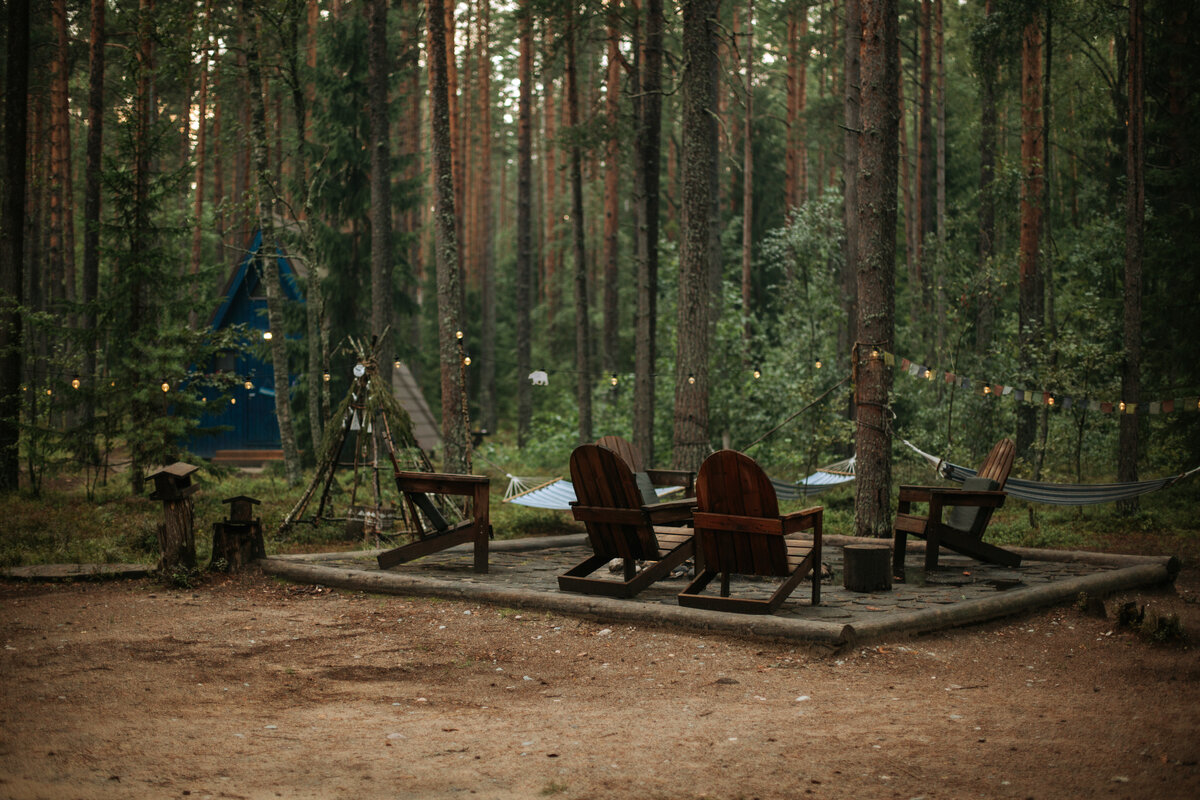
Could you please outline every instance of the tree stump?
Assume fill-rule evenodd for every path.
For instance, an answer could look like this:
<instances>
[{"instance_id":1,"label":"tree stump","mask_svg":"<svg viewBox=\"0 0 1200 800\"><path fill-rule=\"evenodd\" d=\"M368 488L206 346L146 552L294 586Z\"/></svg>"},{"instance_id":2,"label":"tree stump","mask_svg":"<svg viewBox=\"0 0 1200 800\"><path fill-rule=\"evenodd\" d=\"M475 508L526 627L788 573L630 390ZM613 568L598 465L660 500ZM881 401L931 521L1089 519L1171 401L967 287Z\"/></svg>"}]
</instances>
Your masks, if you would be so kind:
<instances>
[{"instance_id":1,"label":"tree stump","mask_svg":"<svg viewBox=\"0 0 1200 800\"><path fill-rule=\"evenodd\" d=\"M888 591L892 590L891 559L891 549L885 544L864 544L847 545L843 547L844 588L850 591L861 592Z\"/></svg>"},{"instance_id":2,"label":"tree stump","mask_svg":"<svg viewBox=\"0 0 1200 800\"><path fill-rule=\"evenodd\" d=\"M194 531L194 511L191 497L200 487L192 483L191 475L199 468L182 462L176 462L147 477L154 482L155 490L149 498L163 502L164 523L158 526L157 532L161 555L157 568L160 572L169 572L180 566L188 570L196 566Z\"/></svg>"},{"instance_id":3,"label":"tree stump","mask_svg":"<svg viewBox=\"0 0 1200 800\"><path fill-rule=\"evenodd\" d=\"M222 501L231 505L230 518L213 524L213 538L212 553L209 570L232 572L239 570L256 560L265 556L261 519L253 517L253 507L261 501L243 495Z\"/></svg>"}]
</instances>

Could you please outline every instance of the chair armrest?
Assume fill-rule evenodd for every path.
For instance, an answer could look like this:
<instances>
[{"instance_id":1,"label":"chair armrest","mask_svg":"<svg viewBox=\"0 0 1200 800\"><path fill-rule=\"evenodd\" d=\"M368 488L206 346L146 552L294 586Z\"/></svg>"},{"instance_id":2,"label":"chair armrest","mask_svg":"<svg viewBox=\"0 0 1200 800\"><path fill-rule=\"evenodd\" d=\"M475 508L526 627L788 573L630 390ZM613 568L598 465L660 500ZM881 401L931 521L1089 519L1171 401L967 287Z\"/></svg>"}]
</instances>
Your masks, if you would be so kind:
<instances>
[{"instance_id":1,"label":"chair armrest","mask_svg":"<svg viewBox=\"0 0 1200 800\"><path fill-rule=\"evenodd\" d=\"M673 522L691 521L692 515L696 507L695 497L644 506L642 510L654 525L669 525Z\"/></svg>"},{"instance_id":2,"label":"chair armrest","mask_svg":"<svg viewBox=\"0 0 1200 800\"><path fill-rule=\"evenodd\" d=\"M907 485L902 485L899 489L899 502L913 502L928 503L932 492L943 487Z\"/></svg>"},{"instance_id":3,"label":"chair armrest","mask_svg":"<svg viewBox=\"0 0 1200 800\"><path fill-rule=\"evenodd\" d=\"M820 532L823 521L823 507L817 506L790 513L780 517L782 531L785 535L805 530L814 529Z\"/></svg>"},{"instance_id":4,"label":"chair armrest","mask_svg":"<svg viewBox=\"0 0 1200 800\"><path fill-rule=\"evenodd\" d=\"M1004 491L965 490L950 488L933 489L930 496L939 498L941 506L966 506L992 508L998 508L1003 505L1007 495Z\"/></svg>"},{"instance_id":5,"label":"chair armrest","mask_svg":"<svg viewBox=\"0 0 1200 800\"><path fill-rule=\"evenodd\" d=\"M489 483L489 477L476 475L431 473L404 471L395 471L395 478L398 489L408 492L422 492L440 494L474 495L478 486Z\"/></svg>"}]
</instances>

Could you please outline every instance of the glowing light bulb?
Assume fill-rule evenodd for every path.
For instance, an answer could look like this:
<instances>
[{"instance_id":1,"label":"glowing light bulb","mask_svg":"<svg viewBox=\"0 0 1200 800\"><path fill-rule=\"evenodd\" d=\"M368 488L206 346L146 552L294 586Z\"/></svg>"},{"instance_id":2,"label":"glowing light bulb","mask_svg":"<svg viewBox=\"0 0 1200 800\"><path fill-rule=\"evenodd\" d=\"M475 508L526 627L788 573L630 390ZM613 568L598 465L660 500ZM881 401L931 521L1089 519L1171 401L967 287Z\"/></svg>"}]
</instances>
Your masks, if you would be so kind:
<instances>
[{"instance_id":1,"label":"glowing light bulb","mask_svg":"<svg viewBox=\"0 0 1200 800\"><path fill-rule=\"evenodd\" d=\"M816 369L821 369L823 365L822 360L818 357L815 361L815 365L814 365Z\"/></svg>"},{"instance_id":2,"label":"glowing light bulb","mask_svg":"<svg viewBox=\"0 0 1200 800\"><path fill-rule=\"evenodd\" d=\"M878 359L880 356L880 351L876 348L872 348L870 355L871 359Z\"/></svg>"},{"instance_id":3,"label":"glowing light bulb","mask_svg":"<svg viewBox=\"0 0 1200 800\"><path fill-rule=\"evenodd\" d=\"M401 361L398 355L394 357L393 365L396 370L399 370L401 367Z\"/></svg>"},{"instance_id":4,"label":"glowing light bulb","mask_svg":"<svg viewBox=\"0 0 1200 800\"><path fill-rule=\"evenodd\" d=\"M1121 412L1125 412L1126 408L1126 403L1122 400L1119 404L1119 409Z\"/></svg>"},{"instance_id":5,"label":"glowing light bulb","mask_svg":"<svg viewBox=\"0 0 1200 800\"><path fill-rule=\"evenodd\" d=\"M694 374L689 374L688 381L689 385L694 385L696 381Z\"/></svg>"},{"instance_id":6,"label":"glowing light bulb","mask_svg":"<svg viewBox=\"0 0 1200 800\"><path fill-rule=\"evenodd\" d=\"M933 374L931 369L926 368L924 375L925 379L932 381L933 379Z\"/></svg>"},{"instance_id":7,"label":"glowing light bulb","mask_svg":"<svg viewBox=\"0 0 1200 800\"><path fill-rule=\"evenodd\" d=\"M759 368L755 367L753 371L753 377L756 381L761 378L761 372Z\"/></svg>"},{"instance_id":8,"label":"glowing light bulb","mask_svg":"<svg viewBox=\"0 0 1200 800\"><path fill-rule=\"evenodd\" d=\"M470 366L472 362L470 356L465 356L463 360L463 364L466 366Z\"/></svg>"},{"instance_id":9,"label":"glowing light bulb","mask_svg":"<svg viewBox=\"0 0 1200 800\"><path fill-rule=\"evenodd\" d=\"M168 381L164 379L161 384L160 388L161 388L162 392L166 393L170 391L170 385Z\"/></svg>"},{"instance_id":10,"label":"glowing light bulb","mask_svg":"<svg viewBox=\"0 0 1200 800\"><path fill-rule=\"evenodd\" d=\"M236 405L237 401L237 399L235 398L230 398L230 404L232 405Z\"/></svg>"},{"instance_id":11,"label":"glowing light bulb","mask_svg":"<svg viewBox=\"0 0 1200 800\"><path fill-rule=\"evenodd\" d=\"M991 387L985 385L983 389L983 393L986 395L991 393Z\"/></svg>"},{"instance_id":12,"label":"glowing light bulb","mask_svg":"<svg viewBox=\"0 0 1200 800\"><path fill-rule=\"evenodd\" d=\"M1055 405L1055 399L1053 396L1049 396L1047 401L1048 405L1052 406Z\"/></svg>"},{"instance_id":13,"label":"glowing light bulb","mask_svg":"<svg viewBox=\"0 0 1200 800\"><path fill-rule=\"evenodd\" d=\"M458 340L462 340L464 335L462 330L457 330L455 334L456 339Z\"/></svg>"},{"instance_id":14,"label":"glowing light bulb","mask_svg":"<svg viewBox=\"0 0 1200 800\"><path fill-rule=\"evenodd\" d=\"M273 333L269 330L263 331L262 338L265 340L270 341L273 337Z\"/></svg>"},{"instance_id":15,"label":"glowing light bulb","mask_svg":"<svg viewBox=\"0 0 1200 800\"><path fill-rule=\"evenodd\" d=\"M610 380L610 384L614 387L618 386L618 377L616 373L612 373Z\"/></svg>"},{"instance_id":16,"label":"glowing light bulb","mask_svg":"<svg viewBox=\"0 0 1200 800\"><path fill-rule=\"evenodd\" d=\"M243 384L244 388L249 391L253 389L253 383L250 379L246 379Z\"/></svg>"},{"instance_id":17,"label":"glowing light bulb","mask_svg":"<svg viewBox=\"0 0 1200 800\"><path fill-rule=\"evenodd\" d=\"M323 381L327 383L331 381L331 373L326 369L323 373Z\"/></svg>"},{"instance_id":18,"label":"glowing light bulb","mask_svg":"<svg viewBox=\"0 0 1200 800\"><path fill-rule=\"evenodd\" d=\"M74 376L71 382L72 388L77 390L81 387L81 382L78 376Z\"/></svg>"}]
</instances>

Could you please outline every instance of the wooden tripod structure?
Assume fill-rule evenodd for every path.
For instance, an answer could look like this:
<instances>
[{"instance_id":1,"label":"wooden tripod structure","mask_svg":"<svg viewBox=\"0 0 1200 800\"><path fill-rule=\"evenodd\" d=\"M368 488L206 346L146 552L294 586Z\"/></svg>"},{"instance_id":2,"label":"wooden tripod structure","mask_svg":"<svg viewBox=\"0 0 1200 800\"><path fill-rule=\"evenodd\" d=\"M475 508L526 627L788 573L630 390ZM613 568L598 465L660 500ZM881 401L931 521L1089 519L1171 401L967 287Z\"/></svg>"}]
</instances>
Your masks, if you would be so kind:
<instances>
[{"instance_id":1,"label":"wooden tripod structure","mask_svg":"<svg viewBox=\"0 0 1200 800\"><path fill-rule=\"evenodd\" d=\"M354 522L361 516L365 535L383 533L385 514L398 515L402 530L418 529L404 503L394 502L387 505L380 473L389 460L393 474L402 471L433 472L430 462L415 440L409 415L395 399L379 375L377 343L370 348L351 338L350 343L358 356L352 386L331 418L338 424L327 427L315 474L301 497L279 526L282 534L295 523ZM335 512L334 496L345 491L336 481L339 470L354 470L347 503L340 513ZM318 503L314 514L305 516L315 497ZM353 452L346 452L348 442Z\"/></svg>"},{"instance_id":2,"label":"wooden tripod structure","mask_svg":"<svg viewBox=\"0 0 1200 800\"><path fill-rule=\"evenodd\" d=\"M489 480L485 476L437 474L416 441L409 415L382 382L378 369L378 345L373 342L370 350L351 339L358 356L353 384L333 417L341 425L327 430L316 472L305 492L280 525L280 534L298 522L340 521L358 523L350 515L360 508L364 535L384 536L385 513L390 512L399 524L397 533L411 532L416 538L377 557L382 570L458 544L474 543L474 571L487 573L488 544L492 534L488 513ZM336 516L333 511L333 493L345 491L335 480L340 466L354 469L345 516ZM391 505L385 509L380 459L389 461L397 495ZM364 482L369 485L371 505L358 504L358 494ZM309 519L304 516L314 497L319 497L315 513ZM344 462L345 446L353 441L353 459ZM471 500L469 511L459 498Z\"/></svg>"}]
</instances>

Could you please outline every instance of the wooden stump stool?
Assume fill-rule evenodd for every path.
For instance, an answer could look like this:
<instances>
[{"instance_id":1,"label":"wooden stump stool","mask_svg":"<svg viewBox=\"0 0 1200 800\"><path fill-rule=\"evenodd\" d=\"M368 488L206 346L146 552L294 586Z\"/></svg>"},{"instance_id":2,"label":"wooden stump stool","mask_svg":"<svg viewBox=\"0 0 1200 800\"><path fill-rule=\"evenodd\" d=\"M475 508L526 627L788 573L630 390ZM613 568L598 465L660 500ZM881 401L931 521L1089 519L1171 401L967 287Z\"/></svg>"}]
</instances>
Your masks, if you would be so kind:
<instances>
[{"instance_id":1,"label":"wooden stump stool","mask_svg":"<svg viewBox=\"0 0 1200 800\"><path fill-rule=\"evenodd\" d=\"M861 592L888 591L892 590L891 559L891 548L885 544L872 544L864 543L845 545L843 549L844 588L850 591Z\"/></svg>"},{"instance_id":2,"label":"wooden stump stool","mask_svg":"<svg viewBox=\"0 0 1200 800\"><path fill-rule=\"evenodd\" d=\"M256 559L266 557L261 520L255 517L253 507L261 502L257 499L245 496L238 496L221 501L231 505L229 519L213 524L213 538L212 555L209 570L232 572L238 571Z\"/></svg>"}]
</instances>

